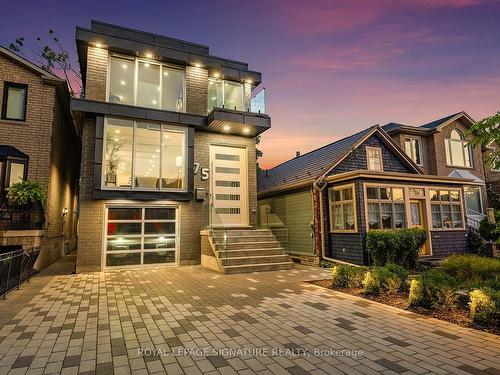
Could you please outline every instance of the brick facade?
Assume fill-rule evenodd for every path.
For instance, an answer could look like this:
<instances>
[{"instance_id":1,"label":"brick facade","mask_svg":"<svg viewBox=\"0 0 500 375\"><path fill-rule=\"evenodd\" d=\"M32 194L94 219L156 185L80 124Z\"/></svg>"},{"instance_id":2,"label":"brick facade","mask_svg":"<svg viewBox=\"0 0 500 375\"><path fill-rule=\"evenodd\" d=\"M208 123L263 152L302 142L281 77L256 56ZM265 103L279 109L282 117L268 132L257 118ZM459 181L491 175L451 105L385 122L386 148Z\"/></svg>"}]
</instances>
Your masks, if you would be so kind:
<instances>
[{"instance_id":1,"label":"brick facade","mask_svg":"<svg viewBox=\"0 0 500 375\"><path fill-rule=\"evenodd\" d=\"M77 206L79 152L80 146L68 109L64 109L54 85L43 81L40 74L5 56L0 54L0 97L3 97L4 81L28 84L26 122L0 120L0 144L13 146L29 156L28 179L40 181L47 192L46 221L44 231L8 231L12 233L0 233L0 244L13 244L18 243L24 246L41 246L42 250L36 268L43 268L60 258L66 248L70 250L76 246L76 218L74 212ZM63 209L68 209L68 214L63 217Z\"/></svg>"}]
</instances>

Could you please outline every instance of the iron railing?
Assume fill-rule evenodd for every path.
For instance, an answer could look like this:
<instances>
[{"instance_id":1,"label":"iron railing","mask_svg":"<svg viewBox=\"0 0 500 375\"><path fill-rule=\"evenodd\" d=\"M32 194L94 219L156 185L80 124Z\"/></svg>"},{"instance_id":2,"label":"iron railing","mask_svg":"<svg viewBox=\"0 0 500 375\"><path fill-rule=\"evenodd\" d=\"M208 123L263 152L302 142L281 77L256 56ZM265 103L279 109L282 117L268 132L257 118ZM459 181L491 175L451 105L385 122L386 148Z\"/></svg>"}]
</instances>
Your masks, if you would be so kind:
<instances>
[{"instance_id":1,"label":"iron railing","mask_svg":"<svg viewBox=\"0 0 500 375\"><path fill-rule=\"evenodd\" d=\"M37 202L32 204L22 205L11 204L7 199L0 204L0 230L32 230L43 229L45 218L44 210L41 204Z\"/></svg>"},{"instance_id":2,"label":"iron railing","mask_svg":"<svg viewBox=\"0 0 500 375\"><path fill-rule=\"evenodd\" d=\"M35 274L34 266L35 262L38 257L40 252L40 248L33 248L29 249L21 249L0 254L0 297L5 298L7 293L15 288L19 289L20 285L25 281L29 281L31 277Z\"/></svg>"}]
</instances>

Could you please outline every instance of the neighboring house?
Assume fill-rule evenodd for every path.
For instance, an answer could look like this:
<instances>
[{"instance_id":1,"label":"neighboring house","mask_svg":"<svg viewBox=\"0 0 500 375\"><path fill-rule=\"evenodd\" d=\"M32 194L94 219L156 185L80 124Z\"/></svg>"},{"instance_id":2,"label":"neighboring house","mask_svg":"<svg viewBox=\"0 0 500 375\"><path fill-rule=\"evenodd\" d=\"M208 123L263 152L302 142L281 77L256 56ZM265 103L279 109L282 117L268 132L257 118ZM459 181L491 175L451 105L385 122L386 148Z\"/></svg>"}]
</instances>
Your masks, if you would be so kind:
<instances>
[{"instance_id":1,"label":"neighboring house","mask_svg":"<svg viewBox=\"0 0 500 375\"><path fill-rule=\"evenodd\" d=\"M489 205L497 209L500 209L500 169L495 168L487 163L484 164L485 175L485 179L488 197ZM483 149L483 160L485 160L486 155L491 152L500 150L500 147L497 143L493 142Z\"/></svg>"},{"instance_id":2,"label":"neighboring house","mask_svg":"<svg viewBox=\"0 0 500 375\"><path fill-rule=\"evenodd\" d=\"M369 264L365 243L366 233L371 230L394 229L410 227L422 228L429 231L429 240L421 250L421 257L441 258L454 253L462 253L467 251L465 207L464 202L464 189L475 185L474 179L455 176L434 176L426 174L410 157L403 152L389 135L377 125L345 138L285 162L258 175L258 203L259 225L270 228L288 239L290 256L308 263L317 263L320 258L339 260L360 264Z\"/></svg>"},{"instance_id":3,"label":"neighboring house","mask_svg":"<svg viewBox=\"0 0 500 375\"><path fill-rule=\"evenodd\" d=\"M485 181L485 168L483 164L483 157L481 147L472 147L466 142L472 136L466 136L467 130L476 122L465 112L461 112L418 126L411 126L394 123L387 124L382 127L393 139L412 159L423 170L425 174L441 176L461 177L475 179L475 184L465 187L465 199L467 210L471 225L475 225L485 215L488 204Z\"/></svg>"},{"instance_id":4,"label":"neighboring house","mask_svg":"<svg viewBox=\"0 0 500 375\"><path fill-rule=\"evenodd\" d=\"M289 259L276 249L275 258L264 258L262 267L247 267L247 263L258 263L258 257L220 260L220 241L225 241L225 228L240 228L230 233L231 241L246 242L239 248L248 248L253 251L258 244L272 238L268 232L251 231L256 223L256 160L255 137L271 126L270 117L263 113L263 94L257 87L261 82L261 74L248 69L248 64L210 55L207 46L99 22L92 20L90 29L78 27L76 31L78 54L85 90L85 99L73 99L71 105L74 115L83 126L83 147L80 204L79 242L77 256L77 271L91 271L117 267L131 267L164 264L182 265L203 263L218 269L233 265L233 270L264 269L279 259L286 259L275 267L290 267ZM268 236L254 244L248 243L262 235ZM210 226L219 231L203 231Z\"/></svg>"},{"instance_id":5,"label":"neighboring house","mask_svg":"<svg viewBox=\"0 0 500 375\"><path fill-rule=\"evenodd\" d=\"M66 82L5 48L0 47L0 95L2 99L2 105L0 109L0 245L5 247L40 247L41 251L36 266L38 270L58 260L64 252L76 248L76 216L80 152L80 140L72 119L69 107L70 98ZM48 199L45 213L36 205L30 208L19 208L7 200L7 191L12 184L26 179L40 181L46 190Z\"/></svg>"}]
</instances>

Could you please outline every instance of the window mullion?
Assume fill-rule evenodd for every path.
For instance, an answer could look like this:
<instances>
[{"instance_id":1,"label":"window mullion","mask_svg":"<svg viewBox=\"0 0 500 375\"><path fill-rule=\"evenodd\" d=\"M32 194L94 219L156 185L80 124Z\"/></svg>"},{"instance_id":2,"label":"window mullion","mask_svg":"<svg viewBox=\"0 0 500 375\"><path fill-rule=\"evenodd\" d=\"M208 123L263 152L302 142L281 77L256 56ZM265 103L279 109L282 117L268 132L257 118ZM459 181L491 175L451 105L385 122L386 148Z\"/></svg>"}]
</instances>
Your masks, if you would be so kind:
<instances>
[{"instance_id":1,"label":"window mullion","mask_svg":"<svg viewBox=\"0 0 500 375\"><path fill-rule=\"evenodd\" d=\"M136 154L136 126L137 126L136 121L133 121L133 125L132 144L132 152L131 181L131 189L135 191L135 174L136 158Z\"/></svg>"},{"instance_id":2,"label":"window mullion","mask_svg":"<svg viewBox=\"0 0 500 375\"><path fill-rule=\"evenodd\" d=\"M160 126L160 148L159 159L160 157L159 164L159 169L160 167L159 175L160 179L159 186L159 190L162 190L163 186L163 178L162 174L163 170L162 166L163 160L163 153L164 147L163 149L164 141L164 136L163 131L164 133L164 127L162 123Z\"/></svg>"},{"instance_id":3,"label":"window mullion","mask_svg":"<svg viewBox=\"0 0 500 375\"><path fill-rule=\"evenodd\" d=\"M134 76L134 105L137 105L137 95L138 77L138 59L135 59Z\"/></svg>"}]
</instances>

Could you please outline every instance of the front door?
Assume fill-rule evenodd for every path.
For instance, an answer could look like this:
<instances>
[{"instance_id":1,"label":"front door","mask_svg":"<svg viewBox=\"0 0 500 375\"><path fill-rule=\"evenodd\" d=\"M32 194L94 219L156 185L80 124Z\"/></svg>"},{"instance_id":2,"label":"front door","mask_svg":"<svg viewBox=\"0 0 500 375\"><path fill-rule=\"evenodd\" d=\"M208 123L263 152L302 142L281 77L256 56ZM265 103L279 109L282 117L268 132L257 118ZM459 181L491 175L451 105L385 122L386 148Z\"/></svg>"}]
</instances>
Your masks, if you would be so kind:
<instances>
[{"instance_id":1,"label":"front door","mask_svg":"<svg viewBox=\"0 0 500 375\"><path fill-rule=\"evenodd\" d=\"M420 200L410 201L410 227L413 228L426 229L425 218L425 214L424 201ZM428 240L420 250L419 254L422 256L431 255Z\"/></svg>"},{"instance_id":2,"label":"front door","mask_svg":"<svg viewBox=\"0 0 500 375\"><path fill-rule=\"evenodd\" d=\"M248 192L247 184L248 184L246 148L215 145L210 145L211 184L211 226L248 226Z\"/></svg>"}]
</instances>

